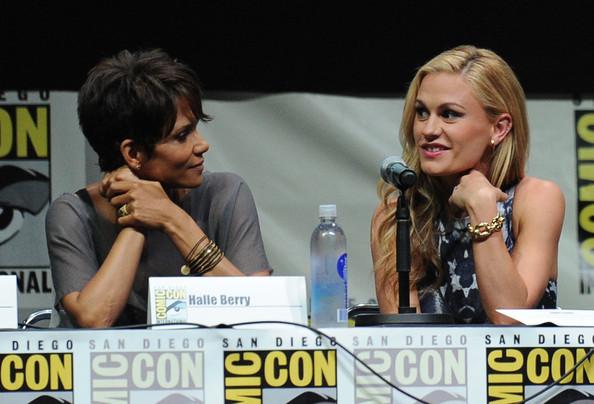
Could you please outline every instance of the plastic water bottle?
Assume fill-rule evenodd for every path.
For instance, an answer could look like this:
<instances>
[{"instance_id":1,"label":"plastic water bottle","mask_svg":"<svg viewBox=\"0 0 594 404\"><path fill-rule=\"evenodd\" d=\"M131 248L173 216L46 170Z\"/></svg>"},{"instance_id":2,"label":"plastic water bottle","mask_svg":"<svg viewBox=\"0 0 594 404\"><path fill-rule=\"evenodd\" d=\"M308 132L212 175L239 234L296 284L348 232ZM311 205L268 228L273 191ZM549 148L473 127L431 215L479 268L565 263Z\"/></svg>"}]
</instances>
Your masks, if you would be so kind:
<instances>
[{"instance_id":1,"label":"plastic water bottle","mask_svg":"<svg viewBox=\"0 0 594 404\"><path fill-rule=\"evenodd\" d=\"M348 297L347 266L346 239L344 232L336 222L336 205L319 205L319 211L320 223L313 231L310 244L310 290L311 324L314 328L327 327L342 327L348 325L347 311Z\"/></svg>"}]
</instances>

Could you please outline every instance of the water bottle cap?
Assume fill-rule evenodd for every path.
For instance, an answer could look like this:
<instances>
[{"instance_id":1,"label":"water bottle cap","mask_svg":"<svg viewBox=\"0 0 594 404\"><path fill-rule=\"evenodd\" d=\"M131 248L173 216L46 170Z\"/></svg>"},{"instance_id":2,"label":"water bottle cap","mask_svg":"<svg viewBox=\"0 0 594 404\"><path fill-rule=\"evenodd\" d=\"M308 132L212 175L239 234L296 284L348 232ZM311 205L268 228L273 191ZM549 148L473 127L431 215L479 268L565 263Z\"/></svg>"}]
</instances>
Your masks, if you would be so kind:
<instances>
[{"instance_id":1,"label":"water bottle cap","mask_svg":"<svg viewBox=\"0 0 594 404\"><path fill-rule=\"evenodd\" d=\"M320 218L327 217L336 217L336 205L334 204L325 204L323 205L319 205L319 216Z\"/></svg>"}]
</instances>

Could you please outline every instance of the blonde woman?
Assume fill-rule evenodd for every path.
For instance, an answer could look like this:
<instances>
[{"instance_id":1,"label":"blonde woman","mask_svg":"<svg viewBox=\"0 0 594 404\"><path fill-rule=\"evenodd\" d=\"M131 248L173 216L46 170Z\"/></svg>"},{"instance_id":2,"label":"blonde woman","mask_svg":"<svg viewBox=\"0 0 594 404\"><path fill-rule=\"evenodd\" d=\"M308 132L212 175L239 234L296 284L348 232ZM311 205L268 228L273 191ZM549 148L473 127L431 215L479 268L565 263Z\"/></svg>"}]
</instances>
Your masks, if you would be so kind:
<instances>
[{"instance_id":1,"label":"blonde woman","mask_svg":"<svg viewBox=\"0 0 594 404\"><path fill-rule=\"evenodd\" d=\"M404 161L419 174L417 184L405 192L410 201L411 223L411 305L423 312L452 314L458 323L509 323L514 321L496 312L500 308L554 308L556 304L556 289L558 244L563 222L565 204L563 195L557 184L525 175L529 138L524 91L507 63L492 51L471 46L460 46L439 54L420 68L409 87L405 102L400 134ZM397 281L395 270L395 209L398 190L383 183L379 189L381 201L373 216L371 230L371 247L375 271L377 299L382 313L392 313L398 310Z\"/></svg>"}]
</instances>

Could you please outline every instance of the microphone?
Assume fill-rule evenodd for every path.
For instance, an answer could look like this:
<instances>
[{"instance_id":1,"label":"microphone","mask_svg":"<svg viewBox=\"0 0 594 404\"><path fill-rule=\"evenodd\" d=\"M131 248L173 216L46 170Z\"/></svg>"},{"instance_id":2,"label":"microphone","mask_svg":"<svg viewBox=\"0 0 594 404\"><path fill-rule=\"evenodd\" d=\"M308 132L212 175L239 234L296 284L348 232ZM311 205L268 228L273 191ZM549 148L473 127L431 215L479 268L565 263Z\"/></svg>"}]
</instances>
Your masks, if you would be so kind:
<instances>
[{"instance_id":1,"label":"microphone","mask_svg":"<svg viewBox=\"0 0 594 404\"><path fill-rule=\"evenodd\" d=\"M407 167L401 158L397 156L389 156L382 161L380 172L381 176L384 181L391 184L400 189L406 189L414 185L416 182L417 177L415 172Z\"/></svg>"}]
</instances>

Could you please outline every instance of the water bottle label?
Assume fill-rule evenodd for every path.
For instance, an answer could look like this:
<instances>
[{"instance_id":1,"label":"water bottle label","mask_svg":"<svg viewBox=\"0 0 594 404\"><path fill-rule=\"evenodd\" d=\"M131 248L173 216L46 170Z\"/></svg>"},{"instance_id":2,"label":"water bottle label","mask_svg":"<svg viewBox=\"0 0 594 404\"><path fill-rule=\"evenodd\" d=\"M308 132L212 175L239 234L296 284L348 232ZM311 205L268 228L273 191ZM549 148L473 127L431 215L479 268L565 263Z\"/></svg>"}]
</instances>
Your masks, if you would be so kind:
<instances>
[{"instance_id":1,"label":"water bottle label","mask_svg":"<svg viewBox=\"0 0 594 404\"><path fill-rule=\"evenodd\" d=\"M342 280L346 280L347 270L347 253L344 253L338 258L337 263L337 272L340 277Z\"/></svg>"}]
</instances>

